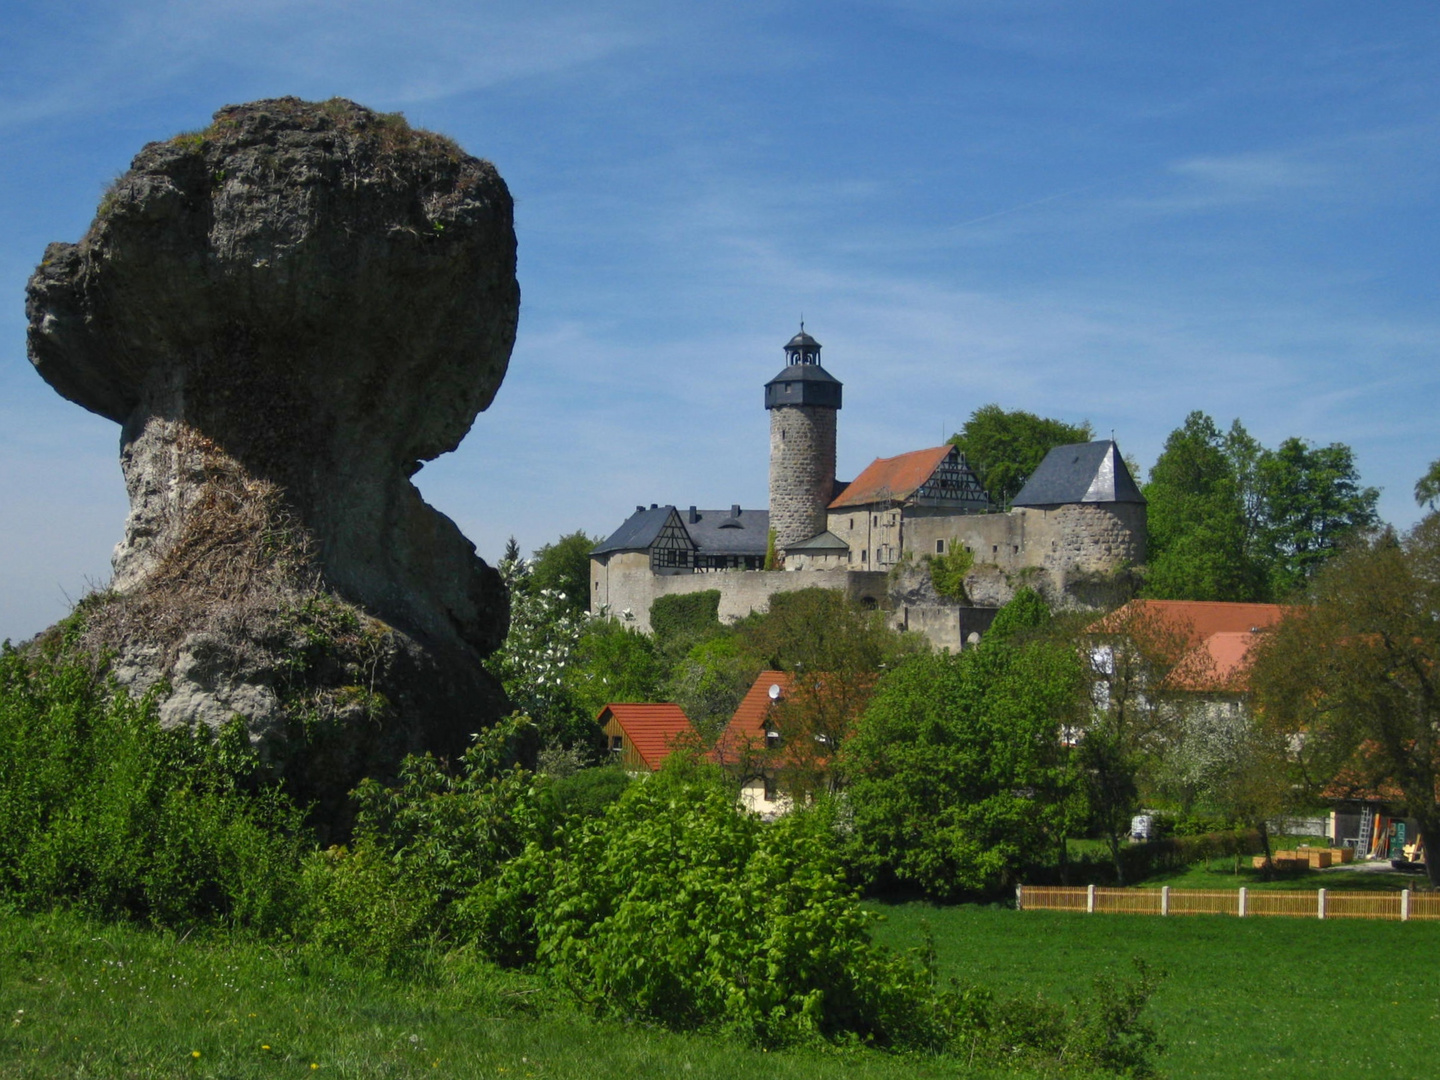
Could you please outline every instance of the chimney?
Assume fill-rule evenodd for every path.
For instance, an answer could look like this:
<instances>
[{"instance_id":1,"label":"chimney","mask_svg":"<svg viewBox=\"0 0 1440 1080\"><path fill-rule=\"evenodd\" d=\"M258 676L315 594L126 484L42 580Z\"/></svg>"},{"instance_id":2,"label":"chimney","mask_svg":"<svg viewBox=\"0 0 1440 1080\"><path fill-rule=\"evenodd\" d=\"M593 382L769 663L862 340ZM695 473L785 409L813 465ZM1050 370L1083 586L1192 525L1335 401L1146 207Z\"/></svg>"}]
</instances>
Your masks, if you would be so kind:
<instances>
[{"instance_id":1,"label":"chimney","mask_svg":"<svg viewBox=\"0 0 1440 1080\"><path fill-rule=\"evenodd\" d=\"M732 504L731 509L731 517L738 519L741 513L741 509L740 504Z\"/></svg>"},{"instance_id":2,"label":"chimney","mask_svg":"<svg viewBox=\"0 0 1440 1080\"><path fill-rule=\"evenodd\" d=\"M692 524L697 523L700 519L696 505L691 505L689 511L688 522Z\"/></svg>"}]
</instances>

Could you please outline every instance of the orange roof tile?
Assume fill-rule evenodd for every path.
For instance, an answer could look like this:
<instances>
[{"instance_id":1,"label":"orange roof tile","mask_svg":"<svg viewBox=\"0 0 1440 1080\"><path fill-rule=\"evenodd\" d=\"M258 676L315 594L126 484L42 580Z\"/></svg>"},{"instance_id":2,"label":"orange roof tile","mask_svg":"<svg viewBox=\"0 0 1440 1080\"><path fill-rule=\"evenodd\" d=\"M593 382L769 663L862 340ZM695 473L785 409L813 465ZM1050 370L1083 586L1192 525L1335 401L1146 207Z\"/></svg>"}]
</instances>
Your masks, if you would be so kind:
<instances>
[{"instance_id":1,"label":"orange roof tile","mask_svg":"<svg viewBox=\"0 0 1440 1080\"><path fill-rule=\"evenodd\" d=\"M613 717L619 725L641 759L650 770L657 770L673 749L676 738L693 730L690 720L678 705L671 703L650 704L628 703L610 703L603 708L597 718L598 723L604 727L608 717Z\"/></svg>"},{"instance_id":2,"label":"orange roof tile","mask_svg":"<svg viewBox=\"0 0 1440 1080\"><path fill-rule=\"evenodd\" d=\"M747 746L763 746L769 717L773 703L770 693L771 686L778 686L782 695L790 690L793 684L793 674L776 670L765 670L758 675L718 739L711 753L712 760L732 763Z\"/></svg>"},{"instance_id":3,"label":"orange roof tile","mask_svg":"<svg viewBox=\"0 0 1440 1080\"><path fill-rule=\"evenodd\" d=\"M1243 692L1248 689L1249 652L1258 639L1258 634L1248 631L1225 631L1212 634L1183 657L1172 671L1168 681L1178 688L1197 691Z\"/></svg>"},{"instance_id":4,"label":"orange roof tile","mask_svg":"<svg viewBox=\"0 0 1440 1080\"><path fill-rule=\"evenodd\" d=\"M953 447L949 443L938 447L916 451L889 458L877 458L829 504L830 510L883 502L904 500L929 479Z\"/></svg>"},{"instance_id":5,"label":"orange roof tile","mask_svg":"<svg viewBox=\"0 0 1440 1080\"><path fill-rule=\"evenodd\" d=\"M1263 629L1278 623L1288 610L1286 606L1279 604L1158 600L1148 599L1131 601L1092 625L1091 632L1102 633L1122 631L1133 619L1142 619L1148 616L1184 635L1192 648L1216 633L1246 633L1255 629Z\"/></svg>"}]
</instances>

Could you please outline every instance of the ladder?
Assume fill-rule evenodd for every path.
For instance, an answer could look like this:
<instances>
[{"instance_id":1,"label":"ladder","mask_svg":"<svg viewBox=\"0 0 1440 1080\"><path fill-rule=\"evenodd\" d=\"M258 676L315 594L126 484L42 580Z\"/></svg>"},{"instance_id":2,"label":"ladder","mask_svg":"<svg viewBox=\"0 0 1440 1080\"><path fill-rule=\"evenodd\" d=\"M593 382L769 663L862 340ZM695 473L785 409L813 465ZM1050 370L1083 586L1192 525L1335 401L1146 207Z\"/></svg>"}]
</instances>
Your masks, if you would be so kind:
<instances>
[{"instance_id":1,"label":"ladder","mask_svg":"<svg viewBox=\"0 0 1440 1080\"><path fill-rule=\"evenodd\" d=\"M1374 823L1374 813L1372 808L1369 804L1365 804L1362 809L1358 838L1356 842L1356 859L1366 859L1369 854Z\"/></svg>"}]
</instances>

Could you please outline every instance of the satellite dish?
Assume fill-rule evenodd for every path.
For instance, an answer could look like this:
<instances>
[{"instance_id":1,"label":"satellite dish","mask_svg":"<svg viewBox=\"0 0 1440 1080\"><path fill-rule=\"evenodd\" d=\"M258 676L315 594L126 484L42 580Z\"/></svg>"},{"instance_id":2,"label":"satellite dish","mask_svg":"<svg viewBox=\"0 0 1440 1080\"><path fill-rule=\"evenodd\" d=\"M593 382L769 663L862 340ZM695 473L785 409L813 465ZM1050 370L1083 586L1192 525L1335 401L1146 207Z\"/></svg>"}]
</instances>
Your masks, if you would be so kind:
<instances>
[{"instance_id":1,"label":"satellite dish","mask_svg":"<svg viewBox=\"0 0 1440 1080\"><path fill-rule=\"evenodd\" d=\"M781 694L781 687L777 684L773 684L769 687L768 694L769 698L773 701L778 700Z\"/></svg>"}]
</instances>

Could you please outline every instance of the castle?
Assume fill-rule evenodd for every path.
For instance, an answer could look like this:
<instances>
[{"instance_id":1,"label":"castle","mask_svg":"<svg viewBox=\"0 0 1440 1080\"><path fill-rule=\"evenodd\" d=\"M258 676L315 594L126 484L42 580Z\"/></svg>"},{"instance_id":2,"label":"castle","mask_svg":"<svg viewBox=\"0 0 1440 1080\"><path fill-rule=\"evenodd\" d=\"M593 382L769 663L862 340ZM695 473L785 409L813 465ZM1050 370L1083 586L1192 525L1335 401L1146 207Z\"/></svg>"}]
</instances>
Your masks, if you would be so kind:
<instances>
[{"instance_id":1,"label":"castle","mask_svg":"<svg viewBox=\"0 0 1440 1080\"><path fill-rule=\"evenodd\" d=\"M886 610L894 627L924 632L937 647L960 649L1022 582L1037 586L1053 602L1085 605L1104 598L1104 584L1146 558L1146 503L1112 439L1053 448L1004 512L992 504L958 448L950 444L876 460L849 484L835 480L837 415L842 405L842 385L820 362L821 345L802 327L784 347L787 366L764 386L764 401L770 416L769 509L681 510L673 505L642 506L591 552L591 609L631 613L637 627L648 632L650 607L661 596L717 589L722 620L766 609L772 594L816 586L840 590L861 604ZM941 596L929 581L928 558L957 554L962 547L970 556L963 600ZM776 570L764 570L772 533Z\"/></svg>"}]
</instances>

